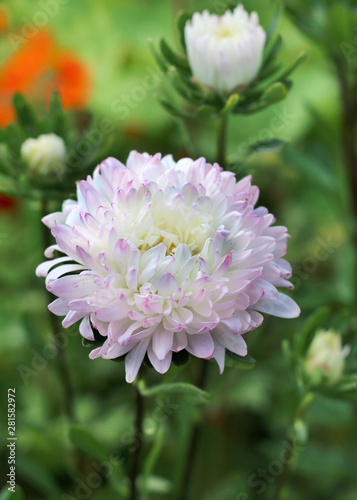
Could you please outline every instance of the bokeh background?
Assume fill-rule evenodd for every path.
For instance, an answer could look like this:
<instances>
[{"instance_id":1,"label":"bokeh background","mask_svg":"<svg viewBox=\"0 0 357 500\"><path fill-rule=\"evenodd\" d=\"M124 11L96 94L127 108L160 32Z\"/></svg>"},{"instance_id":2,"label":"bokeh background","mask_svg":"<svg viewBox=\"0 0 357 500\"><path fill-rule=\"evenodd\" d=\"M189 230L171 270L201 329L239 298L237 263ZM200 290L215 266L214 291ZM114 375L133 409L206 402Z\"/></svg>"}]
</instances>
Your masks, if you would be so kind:
<instances>
[{"instance_id":1,"label":"bokeh background","mask_svg":"<svg viewBox=\"0 0 357 500\"><path fill-rule=\"evenodd\" d=\"M348 236L351 223L341 144L341 104L335 71L322 47L301 33L285 13L279 25L284 41L282 56L287 62L303 49L309 56L293 77L294 87L284 102L253 116L230 119L228 154L235 155L252 143L277 137L290 142L283 152L254 155L240 167L239 176L252 174L261 191L260 203L276 215L279 224L287 225L291 236L287 258L294 266L295 299L302 309L302 317L292 321L268 318L249 340L250 354L258 361L254 370L244 371L229 366L221 377L214 362L210 362L207 389L214 396L210 405L202 405L186 396L171 396L159 419L154 412L155 402L149 400L145 434L145 448L156 442L157 460L151 481L151 499L169 499L182 473L182 460L190 415L202 424L198 459L192 470L192 500L245 500L271 497L279 477L268 466L278 458L286 443L286 430L293 418L299 396L295 378L281 351L282 340L298 335L307 317L323 305L331 310L325 326L334 326L343 333L344 343L351 345L346 371L356 371L356 318L351 319L354 303L353 247ZM178 10L185 7L190 12L212 6L222 10L222 2L151 0L72 0L58 4L43 23L46 1L13 0L0 3L0 122L2 126L12 121L11 94L19 89L43 110L52 90L59 87L65 108L72 109L79 128L93 116L107 119L112 131L108 154L124 161L130 150L171 153L178 159L187 154L187 138L180 124L161 108L155 96L164 94L177 99L156 66L147 42L151 37L156 44L161 36L175 44L174 20ZM57 356L53 354L43 283L33 272L42 259L42 241L39 202L1 196L0 201L0 348L1 438L0 471L5 485L7 469L6 426L6 389L16 387L17 423L17 479L27 499L81 498L75 492L78 478L84 482L93 469L93 455L79 457L68 436L68 422L62 411L64 394L58 376ZM357 499L356 458L357 431L355 403L318 396L306 415L309 434L292 477L288 499L353 500ZM75 391L75 410L79 422L109 451L118 451L125 466L133 444L130 432L133 424L133 390L124 382L124 367L119 363L101 360L91 361L74 327L67 336L68 344L64 349ZM190 123L190 133L197 156L214 157L215 123ZM94 500L120 498L114 479L91 488L87 497ZM269 20L275 2L246 0L245 8L258 10L263 25ZM181 377L195 377L197 366L192 360ZM151 384L160 382L159 374L149 373ZM177 374L170 371L166 376L169 381Z\"/></svg>"}]
</instances>

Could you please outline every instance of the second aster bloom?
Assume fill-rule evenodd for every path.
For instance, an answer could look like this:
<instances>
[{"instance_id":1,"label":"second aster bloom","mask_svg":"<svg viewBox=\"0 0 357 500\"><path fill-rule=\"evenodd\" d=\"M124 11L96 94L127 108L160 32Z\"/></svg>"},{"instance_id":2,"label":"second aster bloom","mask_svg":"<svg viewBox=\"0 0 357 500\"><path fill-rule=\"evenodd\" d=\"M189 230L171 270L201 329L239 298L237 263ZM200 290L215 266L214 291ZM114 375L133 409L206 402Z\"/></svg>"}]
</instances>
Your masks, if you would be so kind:
<instances>
[{"instance_id":1,"label":"second aster bloom","mask_svg":"<svg viewBox=\"0 0 357 500\"><path fill-rule=\"evenodd\" d=\"M176 163L171 156L140 154L132 151L126 165L110 157L96 168L93 176L79 182L77 188L77 201L67 199L61 211L47 216L42 220L52 231L57 243L44 254L51 259L55 250L64 255L39 265L37 272L38 276L46 276L46 288L58 298L48 306L55 315L66 315L62 323L65 328L81 320L79 331L87 340L94 340L93 326L98 332L103 344L91 352L90 358L112 359L125 355L126 381L133 382L146 354L156 370L162 374L169 369L173 353L185 350L197 357L207 359L215 358L222 372L224 368L226 349L244 357L247 351L244 335L262 324L264 312L289 319L299 315L299 308L291 298L278 292L277 287L293 288L287 280L291 275L291 266L283 258L287 245L287 229L281 226L272 226L275 218L264 208L255 208L259 192L248 176L237 183L233 173L222 171L218 164L210 165L202 157L196 161L186 158Z\"/></svg>"},{"instance_id":2,"label":"second aster bloom","mask_svg":"<svg viewBox=\"0 0 357 500\"><path fill-rule=\"evenodd\" d=\"M223 16L211 15L207 10L202 13L195 13L191 21L187 22L185 29L185 39L189 63L194 77L201 85L205 85L217 91L228 93L241 86L247 85L256 77L261 65L266 38L266 33L260 25L258 15L254 11L250 16L240 4L233 12L227 11Z\"/></svg>"},{"instance_id":3,"label":"second aster bloom","mask_svg":"<svg viewBox=\"0 0 357 500\"><path fill-rule=\"evenodd\" d=\"M63 174L65 170L66 147L63 139L55 134L51 133L52 134L43 134L36 138L29 138L25 140L21 147L21 155L23 159L28 166L30 171L35 174L46 176L47 175L55 174L59 176Z\"/></svg>"},{"instance_id":4,"label":"second aster bloom","mask_svg":"<svg viewBox=\"0 0 357 500\"><path fill-rule=\"evenodd\" d=\"M306 373L313 381L321 383L324 379L330 384L337 382L343 374L345 363L345 359L350 350L349 346L342 347L341 335L333 330L325 331L320 329L316 334L308 350L306 364Z\"/></svg>"}]
</instances>

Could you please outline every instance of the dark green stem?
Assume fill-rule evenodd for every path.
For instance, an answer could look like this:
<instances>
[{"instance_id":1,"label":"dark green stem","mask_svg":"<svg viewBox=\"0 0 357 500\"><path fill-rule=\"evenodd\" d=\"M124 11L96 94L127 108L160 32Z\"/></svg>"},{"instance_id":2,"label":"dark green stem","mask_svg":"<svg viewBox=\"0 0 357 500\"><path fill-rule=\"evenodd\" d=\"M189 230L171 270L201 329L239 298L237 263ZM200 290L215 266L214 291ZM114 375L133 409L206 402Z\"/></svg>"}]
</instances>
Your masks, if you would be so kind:
<instances>
[{"instance_id":1,"label":"dark green stem","mask_svg":"<svg viewBox=\"0 0 357 500\"><path fill-rule=\"evenodd\" d=\"M219 119L218 125L217 148L216 162L225 170L226 164L226 153L227 135L228 121L228 117L229 116L225 115Z\"/></svg>"},{"instance_id":2,"label":"dark green stem","mask_svg":"<svg viewBox=\"0 0 357 500\"><path fill-rule=\"evenodd\" d=\"M57 360L60 378L64 396L64 410L70 422L75 422L74 407L74 392L70 377L67 363L64 351L62 347L65 343L63 340L63 334L62 327L58 318L48 310L50 325L55 344L58 348ZM42 224L43 247L45 249L52 244L50 232L47 227ZM42 200L42 216L48 215L48 200L44 197ZM53 295L46 289L46 294L48 299L48 303L52 302L54 299Z\"/></svg>"},{"instance_id":3,"label":"dark green stem","mask_svg":"<svg viewBox=\"0 0 357 500\"><path fill-rule=\"evenodd\" d=\"M287 442L285 460L286 465L285 466L279 482L275 493L274 500L284 500L286 497L289 482L293 469L299 455L298 443L296 439L289 436ZM304 416L306 411L312 402L315 396L313 393L308 393L304 398L301 403L295 416L293 425L297 423L302 420Z\"/></svg>"},{"instance_id":4,"label":"dark green stem","mask_svg":"<svg viewBox=\"0 0 357 500\"><path fill-rule=\"evenodd\" d=\"M190 443L185 462L185 466L181 485L181 489L177 498L179 500L187 500L189 497L190 488L192 479L192 473L194 469L200 438L202 431L202 425L198 423L194 425L191 434ZM208 361L203 359L201 362L201 367L196 385L199 389L204 389L206 382L208 371Z\"/></svg>"},{"instance_id":5,"label":"dark green stem","mask_svg":"<svg viewBox=\"0 0 357 500\"><path fill-rule=\"evenodd\" d=\"M139 469L143 440L143 431L144 409L144 399L140 392L137 384L135 387L135 406L136 414L135 412L134 435L134 443L135 449L133 450L131 470L130 471L130 500L138 500L137 480ZM139 381L143 376L143 367L141 370L141 376L139 375Z\"/></svg>"},{"instance_id":6,"label":"dark green stem","mask_svg":"<svg viewBox=\"0 0 357 500\"><path fill-rule=\"evenodd\" d=\"M348 71L343 60L336 58L334 60L339 84L342 106L342 127L341 131L342 135L342 143L348 184L350 188L351 196L351 204L353 216L352 223L352 233L351 238L355 248L355 299L357 296L357 69L352 72L349 79Z\"/></svg>"}]
</instances>

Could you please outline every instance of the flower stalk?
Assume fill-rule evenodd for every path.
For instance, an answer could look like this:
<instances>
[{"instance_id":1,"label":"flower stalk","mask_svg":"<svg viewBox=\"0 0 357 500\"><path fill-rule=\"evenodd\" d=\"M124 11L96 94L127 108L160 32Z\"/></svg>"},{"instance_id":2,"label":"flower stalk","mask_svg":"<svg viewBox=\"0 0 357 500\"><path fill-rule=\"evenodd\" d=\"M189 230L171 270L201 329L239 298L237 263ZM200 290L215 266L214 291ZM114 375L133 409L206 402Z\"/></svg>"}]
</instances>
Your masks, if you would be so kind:
<instances>
[{"instance_id":1,"label":"flower stalk","mask_svg":"<svg viewBox=\"0 0 357 500\"><path fill-rule=\"evenodd\" d=\"M132 459L132 463L130 473L130 500L138 500L138 495L137 481L141 457L142 448L143 440L143 424L145 408L144 407L144 399L139 389L139 382L143 379L144 375L144 367L142 367L139 374L138 382L135 386L135 413L134 434L134 438L135 448L133 452Z\"/></svg>"},{"instance_id":2,"label":"flower stalk","mask_svg":"<svg viewBox=\"0 0 357 500\"><path fill-rule=\"evenodd\" d=\"M177 500L186 500L189 496L190 488L192 480L192 471L194 471L195 464L200 438L202 431L202 427L201 423L196 423L193 427L191 432L190 439L190 443L185 462L184 472L183 474L181 486ZM208 372L208 361L203 359L201 362L200 370L198 378L196 385L198 388L203 390L206 384Z\"/></svg>"},{"instance_id":3,"label":"flower stalk","mask_svg":"<svg viewBox=\"0 0 357 500\"><path fill-rule=\"evenodd\" d=\"M226 167L226 148L227 142L228 120L228 115L223 115L219 120L218 125L217 148L217 162L224 170Z\"/></svg>"},{"instance_id":4,"label":"flower stalk","mask_svg":"<svg viewBox=\"0 0 357 500\"><path fill-rule=\"evenodd\" d=\"M288 487L294 465L297 461L301 445L300 441L296 435L288 437L287 453L285 459L286 465L280 479L274 496L274 500L285 500L288 491ZM301 425L306 412L315 398L315 393L309 392L304 397L296 413L293 424L293 428Z\"/></svg>"}]
</instances>

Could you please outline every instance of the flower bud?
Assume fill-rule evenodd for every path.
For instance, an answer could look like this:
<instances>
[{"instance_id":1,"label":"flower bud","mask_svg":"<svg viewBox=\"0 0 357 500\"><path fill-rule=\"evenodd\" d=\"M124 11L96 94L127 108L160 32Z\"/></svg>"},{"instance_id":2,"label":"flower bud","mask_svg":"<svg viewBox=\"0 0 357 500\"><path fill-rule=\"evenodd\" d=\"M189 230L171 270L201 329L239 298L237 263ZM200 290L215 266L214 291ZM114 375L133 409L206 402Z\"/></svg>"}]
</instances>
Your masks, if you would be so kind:
<instances>
[{"instance_id":1,"label":"flower bud","mask_svg":"<svg viewBox=\"0 0 357 500\"><path fill-rule=\"evenodd\" d=\"M247 85L256 77L260 68L266 39L266 33L260 25L257 13L253 12L250 17L241 4L232 11L227 11L223 16L211 15L206 9L202 14L194 13L192 20L187 21L185 28L185 39L188 58L194 78L201 84L220 92L229 93L238 87Z\"/></svg>"},{"instance_id":2,"label":"flower bud","mask_svg":"<svg viewBox=\"0 0 357 500\"><path fill-rule=\"evenodd\" d=\"M341 337L340 334L332 330L326 331L319 330L316 334L309 348L305 365L306 373L315 384L318 384L324 381L330 384L337 382L341 377L343 373L345 364L345 358L349 352L349 346L342 347Z\"/></svg>"},{"instance_id":3,"label":"flower bud","mask_svg":"<svg viewBox=\"0 0 357 500\"><path fill-rule=\"evenodd\" d=\"M58 177L64 173L65 169L66 146L62 138L52 133L50 134L43 134L36 138L29 138L22 144L21 151L22 158L28 166L31 173L45 176L54 174Z\"/></svg>"}]
</instances>

